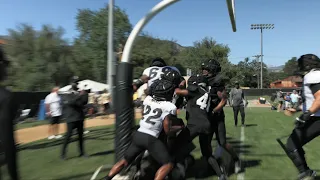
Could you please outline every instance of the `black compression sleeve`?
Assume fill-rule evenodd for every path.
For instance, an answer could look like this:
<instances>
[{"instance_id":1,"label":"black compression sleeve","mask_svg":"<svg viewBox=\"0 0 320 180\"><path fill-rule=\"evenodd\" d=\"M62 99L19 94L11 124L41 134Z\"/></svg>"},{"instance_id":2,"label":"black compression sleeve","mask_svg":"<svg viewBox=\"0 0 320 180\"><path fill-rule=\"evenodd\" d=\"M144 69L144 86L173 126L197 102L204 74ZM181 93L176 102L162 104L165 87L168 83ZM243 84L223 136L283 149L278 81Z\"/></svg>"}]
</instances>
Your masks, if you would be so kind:
<instances>
[{"instance_id":1,"label":"black compression sleeve","mask_svg":"<svg viewBox=\"0 0 320 180\"><path fill-rule=\"evenodd\" d=\"M311 84L310 87L311 90L314 95L318 90L319 92L320 89L320 83L316 83L318 84Z\"/></svg>"}]
</instances>

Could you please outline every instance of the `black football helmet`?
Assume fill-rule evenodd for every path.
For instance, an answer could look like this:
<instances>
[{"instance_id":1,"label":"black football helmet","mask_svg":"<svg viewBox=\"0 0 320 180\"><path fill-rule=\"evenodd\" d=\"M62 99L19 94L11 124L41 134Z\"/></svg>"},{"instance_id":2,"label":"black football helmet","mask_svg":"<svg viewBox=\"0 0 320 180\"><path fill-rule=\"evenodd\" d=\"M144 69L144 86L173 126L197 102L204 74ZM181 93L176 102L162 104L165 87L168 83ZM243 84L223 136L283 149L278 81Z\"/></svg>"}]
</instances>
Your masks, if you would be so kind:
<instances>
[{"instance_id":1,"label":"black football helmet","mask_svg":"<svg viewBox=\"0 0 320 180\"><path fill-rule=\"evenodd\" d=\"M0 81L5 80L7 76L7 67L9 66L9 62L6 57L4 52L1 46L0 47Z\"/></svg>"},{"instance_id":2,"label":"black football helmet","mask_svg":"<svg viewBox=\"0 0 320 180\"><path fill-rule=\"evenodd\" d=\"M221 72L221 68L220 64L217 60L211 59L208 60L202 63L201 68L203 70L207 70L208 72L208 76L215 76Z\"/></svg>"},{"instance_id":3,"label":"black football helmet","mask_svg":"<svg viewBox=\"0 0 320 180\"><path fill-rule=\"evenodd\" d=\"M182 78L180 74L180 73L175 70L171 68L166 68L163 70L163 74L161 74L161 79L167 80L171 82L172 82L175 87L178 87L182 80Z\"/></svg>"},{"instance_id":4,"label":"black football helmet","mask_svg":"<svg viewBox=\"0 0 320 180\"><path fill-rule=\"evenodd\" d=\"M155 100L160 101L170 101L173 99L173 95L175 90L175 86L171 81L164 79L158 79L157 81L156 79L150 87L149 90L149 95L153 97Z\"/></svg>"},{"instance_id":5,"label":"black football helmet","mask_svg":"<svg viewBox=\"0 0 320 180\"><path fill-rule=\"evenodd\" d=\"M313 54L305 54L300 57L297 62L298 68L296 73L299 75L303 75L302 76L309 72L310 70L315 69L319 69L320 67L320 61L319 57Z\"/></svg>"},{"instance_id":6,"label":"black football helmet","mask_svg":"<svg viewBox=\"0 0 320 180\"><path fill-rule=\"evenodd\" d=\"M153 59L151 64L150 67L154 66L161 67L167 66L166 62L161 58L159 57L154 59Z\"/></svg>"}]
</instances>

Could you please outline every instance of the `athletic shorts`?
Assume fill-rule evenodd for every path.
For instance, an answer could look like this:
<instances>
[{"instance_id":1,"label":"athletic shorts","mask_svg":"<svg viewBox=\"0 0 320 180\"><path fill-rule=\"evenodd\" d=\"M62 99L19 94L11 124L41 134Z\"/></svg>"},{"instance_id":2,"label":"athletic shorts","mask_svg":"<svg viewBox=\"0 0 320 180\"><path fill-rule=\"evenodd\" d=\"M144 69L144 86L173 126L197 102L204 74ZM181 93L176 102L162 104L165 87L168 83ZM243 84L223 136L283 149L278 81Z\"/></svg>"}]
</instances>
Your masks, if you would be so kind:
<instances>
[{"instance_id":1,"label":"athletic shorts","mask_svg":"<svg viewBox=\"0 0 320 180\"><path fill-rule=\"evenodd\" d=\"M59 124L60 122L61 116L53 116L55 117L51 117L50 123L53 125L54 124Z\"/></svg>"},{"instance_id":2,"label":"athletic shorts","mask_svg":"<svg viewBox=\"0 0 320 180\"><path fill-rule=\"evenodd\" d=\"M133 162L137 156L147 150L151 157L161 165L163 165L171 162L172 161L167 149L167 148L163 142L155 137L148 134L137 131L136 131L133 136L132 142L125 154L124 156L125 160L129 163Z\"/></svg>"}]
</instances>

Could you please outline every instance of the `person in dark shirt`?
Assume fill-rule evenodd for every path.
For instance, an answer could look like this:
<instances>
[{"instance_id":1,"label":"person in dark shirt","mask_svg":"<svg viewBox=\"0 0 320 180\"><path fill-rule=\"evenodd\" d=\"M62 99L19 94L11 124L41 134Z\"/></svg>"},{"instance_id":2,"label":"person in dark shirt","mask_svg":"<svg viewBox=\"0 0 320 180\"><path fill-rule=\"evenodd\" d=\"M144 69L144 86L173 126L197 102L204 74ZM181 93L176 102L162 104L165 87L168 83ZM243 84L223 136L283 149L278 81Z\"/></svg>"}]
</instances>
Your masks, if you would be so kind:
<instances>
[{"instance_id":1,"label":"person in dark shirt","mask_svg":"<svg viewBox=\"0 0 320 180\"><path fill-rule=\"evenodd\" d=\"M15 141L14 136L14 120L17 109L13 102L13 96L11 92L7 90L3 87L0 87L0 166L7 164L9 175L12 180L18 180L19 178L18 173L16 149ZM1 82L5 80L7 75L7 69L9 62L5 57L3 50L2 50L0 46L0 80ZM0 180L1 178L1 171L0 173Z\"/></svg>"},{"instance_id":2,"label":"person in dark shirt","mask_svg":"<svg viewBox=\"0 0 320 180\"><path fill-rule=\"evenodd\" d=\"M245 108L246 104L243 102L247 102L245 100L244 94L241 88L240 87L239 82L236 82L235 84L235 88L232 89L230 93L231 106L233 107L234 118L235 126L239 125L238 124L238 114L240 110L241 117L241 121L243 128L245 125Z\"/></svg>"},{"instance_id":3,"label":"person in dark shirt","mask_svg":"<svg viewBox=\"0 0 320 180\"><path fill-rule=\"evenodd\" d=\"M72 91L68 94L64 95L62 99L63 107L63 111L62 109L63 116L66 120L67 124L67 132L65 138L65 139L62 150L61 158L64 160L66 159L66 149L73 131L75 129L77 129L79 140L79 148L80 152L79 157L86 157L86 156L84 152L83 137L84 121L85 118L84 109L88 101L88 94L86 90L83 90L79 92L78 91L77 83L73 83L72 86Z\"/></svg>"}]
</instances>

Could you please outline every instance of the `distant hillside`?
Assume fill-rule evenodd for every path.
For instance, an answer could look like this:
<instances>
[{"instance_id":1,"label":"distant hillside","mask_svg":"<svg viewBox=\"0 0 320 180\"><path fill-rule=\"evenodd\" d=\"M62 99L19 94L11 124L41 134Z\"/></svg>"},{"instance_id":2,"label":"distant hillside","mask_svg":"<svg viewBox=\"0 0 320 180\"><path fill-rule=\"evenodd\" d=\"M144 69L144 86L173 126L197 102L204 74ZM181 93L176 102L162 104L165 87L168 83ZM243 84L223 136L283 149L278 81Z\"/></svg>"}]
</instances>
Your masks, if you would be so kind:
<instances>
[{"instance_id":1,"label":"distant hillside","mask_svg":"<svg viewBox=\"0 0 320 180\"><path fill-rule=\"evenodd\" d=\"M268 71L273 72L281 72L283 70L284 66L285 65L280 65L282 66L270 66L268 67Z\"/></svg>"}]
</instances>

